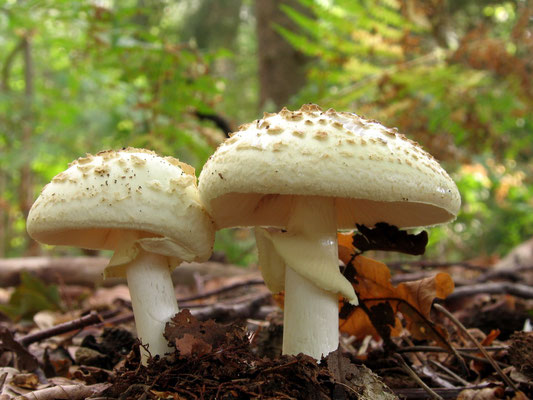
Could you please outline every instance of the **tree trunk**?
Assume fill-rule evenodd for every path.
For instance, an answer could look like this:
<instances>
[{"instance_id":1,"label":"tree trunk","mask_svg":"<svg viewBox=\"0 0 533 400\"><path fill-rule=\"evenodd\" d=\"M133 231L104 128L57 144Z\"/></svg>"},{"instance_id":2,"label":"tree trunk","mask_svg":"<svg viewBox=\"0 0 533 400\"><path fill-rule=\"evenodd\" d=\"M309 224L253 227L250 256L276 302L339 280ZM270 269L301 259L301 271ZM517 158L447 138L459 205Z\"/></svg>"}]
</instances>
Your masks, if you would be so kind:
<instances>
[{"instance_id":1,"label":"tree trunk","mask_svg":"<svg viewBox=\"0 0 533 400\"><path fill-rule=\"evenodd\" d=\"M292 31L297 29L296 25L279 7L284 4L301 11L298 0L259 0L255 2L257 23L258 53L260 88L260 99L259 104L261 108L270 108L271 103L276 106L276 111L283 106L287 105L289 99L301 89L305 83L305 66L307 59L302 53L294 49L275 29L276 24Z\"/></svg>"},{"instance_id":2,"label":"tree trunk","mask_svg":"<svg viewBox=\"0 0 533 400\"><path fill-rule=\"evenodd\" d=\"M200 49L208 49L223 48L234 49L240 22L240 12L242 4L242 0L227 0L223 1L215 0L202 0L194 13L189 15L181 32L184 40L194 39Z\"/></svg>"},{"instance_id":3,"label":"tree trunk","mask_svg":"<svg viewBox=\"0 0 533 400\"><path fill-rule=\"evenodd\" d=\"M25 219L27 219L33 200L33 176L31 168L31 162L33 158L33 150L32 141L34 118L33 111L34 89L34 73L33 60L29 33L22 40L23 47L24 71L25 90L23 103L24 119L22 126L22 135L21 139L24 152L24 161L20 170L19 197L19 207ZM26 255L38 255L40 252L40 247L38 243L32 239L28 237L28 242Z\"/></svg>"}]
</instances>

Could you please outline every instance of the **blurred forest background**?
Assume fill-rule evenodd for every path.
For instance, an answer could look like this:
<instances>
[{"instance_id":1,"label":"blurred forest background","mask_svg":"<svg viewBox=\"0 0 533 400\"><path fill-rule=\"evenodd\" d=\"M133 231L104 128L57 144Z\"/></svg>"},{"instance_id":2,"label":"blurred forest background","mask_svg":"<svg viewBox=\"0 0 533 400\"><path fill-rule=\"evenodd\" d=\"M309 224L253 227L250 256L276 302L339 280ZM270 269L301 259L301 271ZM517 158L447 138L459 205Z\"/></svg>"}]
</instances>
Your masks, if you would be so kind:
<instances>
[{"instance_id":1,"label":"blurred forest background","mask_svg":"<svg viewBox=\"0 0 533 400\"><path fill-rule=\"evenodd\" d=\"M75 158L90 152L127 146L146 147L164 155L172 155L195 166L198 172L209 155L224 138L224 132L286 106L293 109L310 102L344 111L351 111L398 128L440 160L458 184L463 200L462 212L454 223L430 230L429 258L447 260L468 259L484 255L503 254L533 234L533 1L463 0L102 0L85 1L43 0L0 0L0 257L12 257L50 252L31 242L25 232L25 217L43 185ZM247 264L253 257L253 239L237 230L219 234L216 248L225 251L232 262Z\"/></svg>"}]
</instances>

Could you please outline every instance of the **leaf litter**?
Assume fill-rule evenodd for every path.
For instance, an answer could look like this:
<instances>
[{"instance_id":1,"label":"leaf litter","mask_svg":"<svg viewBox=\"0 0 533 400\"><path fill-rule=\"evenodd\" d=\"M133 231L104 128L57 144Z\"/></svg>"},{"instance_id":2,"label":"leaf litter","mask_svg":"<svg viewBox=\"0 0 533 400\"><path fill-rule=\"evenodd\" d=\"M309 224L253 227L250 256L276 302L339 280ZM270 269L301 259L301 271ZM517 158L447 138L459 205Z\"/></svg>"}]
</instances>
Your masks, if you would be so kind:
<instances>
[{"instance_id":1,"label":"leaf litter","mask_svg":"<svg viewBox=\"0 0 533 400\"><path fill-rule=\"evenodd\" d=\"M353 308L339 300L342 334L339 349L318 363L308 356L279 356L283 321L276 312L268 316L254 317L259 307L248 308L248 314L230 314L225 324L205 319L205 315L219 318L210 306L204 313L182 311L168 324L166 336L174 351L167 359L153 358L146 367L139 362L139 344L130 331L116 326L121 321L131 321L123 312L128 302L113 303L115 318L100 316L104 323L94 327L73 320L71 335L52 329L30 341L34 334L18 336L15 331L26 332L27 328L19 323L14 327L4 322L0 334L0 399L23 398L41 399L68 398L149 399L153 398L190 399L204 398L237 399L259 398L336 399L421 398L497 399L502 398L522 400L533 394L533 338L529 332L518 332L502 337L494 323L484 330L468 329L469 336L464 335L462 329L432 306L436 300L452 307L457 315L469 310L456 299L448 304L446 299L455 284L448 274L439 271L435 276L392 285L390 270L384 264L361 255L362 251L383 250L419 254L426 241L423 234L411 235L390 226L380 225L373 229L362 227L356 234L339 235L339 255L344 264L344 275L351 281L361 300L361 307ZM531 309L531 304L515 296L482 296L486 305L513 304L511 310ZM49 297L55 290L26 279L32 290ZM503 382L500 373L504 375L523 391L513 390ZM475 337L487 351L481 353L469 337ZM246 284L240 289L256 292L262 288ZM490 362L498 364L503 372L496 373ZM21 301L19 309L24 313L30 309ZM45 302L36 302L38 309ZM463 357L469 364L461 364ZM202 316L199 321L193 314Z\"/></svg>"},{"instance_id":2,"label":"leaf litter","mask_svg":"<svg viewBox=\"0 0 533 400\"><path fill-rule=\"evenodd\" d=\"M305 355L290 356L286 355L276 359L259 356L252 346L246 329L240 324L219 324L211 320L203 322L193 317L188 310L181 310L166 327L165 336L176 350L167 358L151 358L147 367L140 365L138 352L132 353L122 370L118 372L115 382L105 394L122 400L138 398L142 395L149 399L164 398L186 399L213 398L227 399L272 398L299 399L392 399L396 398L369 369L351 363L349 359L337 352L332 353L320 363ZM376 392L370 392L371 388L360 384L363 379L373 383Z\"/></svg>"}]
</instances>

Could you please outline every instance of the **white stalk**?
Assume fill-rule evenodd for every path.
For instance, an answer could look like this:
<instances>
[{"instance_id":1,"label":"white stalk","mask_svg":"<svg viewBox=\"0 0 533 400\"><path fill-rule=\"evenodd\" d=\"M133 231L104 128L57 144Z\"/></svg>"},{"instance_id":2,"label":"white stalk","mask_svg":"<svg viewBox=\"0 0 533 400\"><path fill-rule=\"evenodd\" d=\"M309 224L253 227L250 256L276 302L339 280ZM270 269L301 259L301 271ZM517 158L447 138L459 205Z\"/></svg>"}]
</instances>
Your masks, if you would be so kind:
<instances>
[{"instance_id":1,"label":"white stalk","mask_svg":"<svg viewBox=\"0 0 533 400\"><path fill-rule=\"evenodd\" d=\"M321 289L290 268L286 269L285 289L284 321L283 354L294 354L303 353L318 359L337 349L339 340L338 328L339 324L338 313L338 294Z\"/></svg>"},{"instance_id":2,"label":"white stalk","mask_svg":"<svg viewBox=\"0 0 533 400\"><path fill-rule=\"evenodd\" d=\"M138 338L144 344L148 344L149 353L153 356L157 355L164 356L164 354L172 351L163 335L166 323L179 311L167 259L168 257L140 250L138 256L128 264L126 271L128 285L130 293ZM144 365L148 358L148 353L141 347L141 360Z\"/></svg>"},{"instance_id":3,"label":"white stalk","mask_svg":"<svg viewBox=\"0 0 533 400\"><path fill-rule=\"evenodd\" d=\"M338 321L338 292L330 290L323 283L339 275L337 233L335 204L333 198L313 197L296 197L293 206L285 238L274 245L286 263L285 282L283 354L294 354L303 353L318 359L337 349L339 340Z\"/></svg>"}]
</instances>

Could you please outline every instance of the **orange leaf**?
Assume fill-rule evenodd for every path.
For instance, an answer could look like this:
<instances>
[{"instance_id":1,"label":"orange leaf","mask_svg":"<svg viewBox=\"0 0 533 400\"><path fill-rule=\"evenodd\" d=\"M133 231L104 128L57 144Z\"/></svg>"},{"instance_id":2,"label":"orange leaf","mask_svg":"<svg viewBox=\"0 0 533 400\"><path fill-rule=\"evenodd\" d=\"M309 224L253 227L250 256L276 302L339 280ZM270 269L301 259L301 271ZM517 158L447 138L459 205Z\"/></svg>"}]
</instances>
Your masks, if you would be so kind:
<instances>
[{"instance_id":1,"label":"orange leaf","mask_svg":"<svg viewBox=\"0 0 533 400\"><path fill-rule=\"evenodd\" d=\"M499 329L493 329L480 343L483 347L490 346L493 342L499 335L501 333ZM487 365L480 361L472 360L470 364L472 370L479 374L486 369ZM481 358L485 358L484 353L478 352L474 355Z\"/></svg>"},{"instance_id":2,"label":"orange leaf","mask_svg":"<svg viewBox=\"0 0 533 400\"><path fill-rule=\"evenodd\" d=\"M499 329L493 329L483 340L481 343L482 346L490 346L493 342L500 334L501 333Z\"/></svg>"},{"instance_id":3,"label":"orange leaf","mask_svg":"<svg viewBox=\"0 0 533 400\"><path fill-rule=\"evenodd\" d=\"M352 232L348 233L337 233L338 245L338 250L339 258L344 264L348 264L352 256L356 250L353 244L353 233Z\"/></svg>"},{"instance_id":4,"label":"orange leaf","mask_svg":"<svg viewBox=\"0 0 533 400\"><path fill-rule=\"evenodd\" d=\"M353 310L349 316L341 315L341 331L346 332L361 338L369 334L376 337L380 334L384 340L388 340L390 336L397 336L401 331L401 325L396 313L401 312L406 322L406 327L416 339L433 339L448 348L446 332L432 323L429 318L432 303L436 297L444 298L452 292L454 287L453 281L448 274L440 273L433 277L411 282L402 283L395 287L390 283L391 275L386 264L358 255L352 263L355 273L352 283L362 306Z\"/></svg>"}]
</instances>

